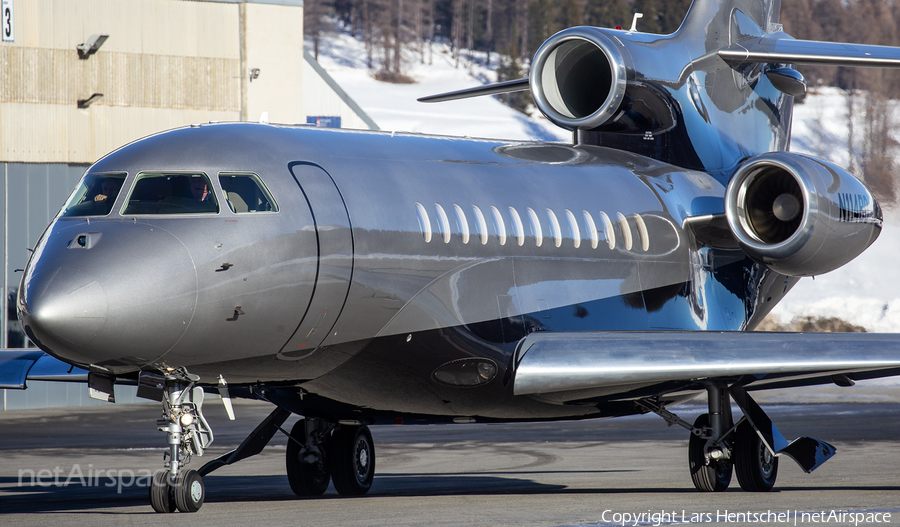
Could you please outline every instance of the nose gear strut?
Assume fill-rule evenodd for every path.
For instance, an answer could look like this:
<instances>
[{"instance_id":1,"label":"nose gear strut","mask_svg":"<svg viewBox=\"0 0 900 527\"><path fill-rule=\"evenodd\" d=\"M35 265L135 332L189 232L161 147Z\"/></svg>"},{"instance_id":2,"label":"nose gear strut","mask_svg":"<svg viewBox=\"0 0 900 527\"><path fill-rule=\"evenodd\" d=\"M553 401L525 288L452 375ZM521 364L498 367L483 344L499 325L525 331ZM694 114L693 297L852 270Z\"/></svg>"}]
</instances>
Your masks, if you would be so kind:
<instances>
[{"instance_id":1,"label":"nose gear strut","mask_svg":"<svg viewBox=\"0 0 900 527\"><path fill-rule=\"evenodd\" d=\"M181 512L196 512L203 504L205 497L205 489L202 477L195 469L182 470L194 455L201 456L213 441L213 433L202 413L204 394L202 387L195 386L200 377L189 373L185 368L164 372L163 418L157 421L158 430L166 432L169 451L164 454L165 468L155 473L150 485L150 501L154 510L162 513L173 512L177 509Z\"/></svg>"}]
</instances>

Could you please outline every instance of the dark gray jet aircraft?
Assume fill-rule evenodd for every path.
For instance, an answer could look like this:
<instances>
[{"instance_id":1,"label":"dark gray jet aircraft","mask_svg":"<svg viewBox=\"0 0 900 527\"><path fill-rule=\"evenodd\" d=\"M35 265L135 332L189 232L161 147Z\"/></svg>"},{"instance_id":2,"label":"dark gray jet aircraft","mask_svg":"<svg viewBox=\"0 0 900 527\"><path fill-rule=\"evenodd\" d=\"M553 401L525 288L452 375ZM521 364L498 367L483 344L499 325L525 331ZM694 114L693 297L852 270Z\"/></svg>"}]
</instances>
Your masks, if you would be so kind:
<instances>
[{"instance_id":1,"label":"dark gray jet aircraft","mask_svg":"<svg viewBox=\"0 0 900 527\"><path fill-rule=\"evenodd\" d=\"M95 163L37 243L19 288L18 313L29 338L45 352L5 353L3 385L23 388L27 379L84 379L93 394L112 401L114 383L137 383L139 396L161 400L169 452L151 487L150 502L158 512L197 512L205 498L203 475L260 452L291 413L303 416L289 433L286 466L291 488L299 495L320 495L331 481L341 495L363 495L372 486L376 451L367 425L375 423L460 423L604 418L653 412L690 430L689 469L700 491L724 491L735 473L744 491L769 491L775 483L779 457L786 454L810 472L836 452L830 444L804 437L788 443L750 395L754 390L831 383L848 386L861 379L900 375L900 341L895 336L752 333L754 329L800 278L829 272L853 259L875 240L882 227L881 209L867 188L841 167L788 151L793 100L807 88L794 64L818 63L883 67L900 67L900 49L794 40L782 32L779 0L695 0L680 30L670 36L578 26L552 36L534 56L530 78L427 98L431 102L528 88L545 117L574 133L572 144L495 141L248 123L196 125L153 135L123 147ZM194 470L184 465L209 447L214 435L201 410L204 392L269 401L275 408L239 448ZM710 411L691 423L679 419L669 407L706 394ZM743 415L732 417L732 400Z\"/></svg>"}]
</instances>

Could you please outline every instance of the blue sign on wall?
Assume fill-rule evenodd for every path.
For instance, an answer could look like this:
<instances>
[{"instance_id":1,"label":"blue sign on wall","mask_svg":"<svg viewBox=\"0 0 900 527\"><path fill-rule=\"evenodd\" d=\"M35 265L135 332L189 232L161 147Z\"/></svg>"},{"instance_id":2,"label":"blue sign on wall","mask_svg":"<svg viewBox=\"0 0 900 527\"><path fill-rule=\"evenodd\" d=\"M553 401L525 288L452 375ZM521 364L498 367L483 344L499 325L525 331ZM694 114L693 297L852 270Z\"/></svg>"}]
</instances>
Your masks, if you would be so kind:
<instances>
[{"instance_id":1,"label":"blue sign on wall","mask_svg":"<svg viewBox=\"0 0 900 527\"><path fill-rule=\"evenodd\" d=\"M341 116L307 116L307 124L310 124L321 127L337 128L341 127Z\"/></svg>"}]
</instances>

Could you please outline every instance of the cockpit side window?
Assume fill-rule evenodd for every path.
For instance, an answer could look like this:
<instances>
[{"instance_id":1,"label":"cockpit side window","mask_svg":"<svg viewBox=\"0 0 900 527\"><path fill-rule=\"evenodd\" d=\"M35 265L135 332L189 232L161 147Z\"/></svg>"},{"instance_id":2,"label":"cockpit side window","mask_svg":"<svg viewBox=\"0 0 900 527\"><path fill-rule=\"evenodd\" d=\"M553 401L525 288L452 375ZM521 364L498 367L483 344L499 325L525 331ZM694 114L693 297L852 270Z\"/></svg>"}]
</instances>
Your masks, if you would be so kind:
<instances>
[{"instance_id":1,"label":"cockpit side window","mask_svg":"<svg viewBox=\"0 0 900 527\"><path fill-rule=\"evenodd\" d=\"M122 173L112 174L86 174L67 202L61 214L62 217L104 216L110 213L113 205L125 181L126 174Z\"/></svg>"},{"instance_id":2,"label":"cockpit side window","mask_svg":"<svg viewBox=\"0 0 900 527\"><path fill-rule=\"evenodd\" d=\"M137 177L122 214L126 215L145 214L153 215L176 214L217 213L219 209L214 190L207 176L202 173L141 173Z\"/></svg>"},{"instance_id":3,"label":"cockpit side window","mask_svg":"<svg viewBox=\"0 0 900 527\"><path fill-rule=\"evenodd\" d=\"M277 205L266 187L256 174L249 173L220 173L219 180L232 212L239 213L274 212L278 211Z\"/></svg>"}]
</instances>

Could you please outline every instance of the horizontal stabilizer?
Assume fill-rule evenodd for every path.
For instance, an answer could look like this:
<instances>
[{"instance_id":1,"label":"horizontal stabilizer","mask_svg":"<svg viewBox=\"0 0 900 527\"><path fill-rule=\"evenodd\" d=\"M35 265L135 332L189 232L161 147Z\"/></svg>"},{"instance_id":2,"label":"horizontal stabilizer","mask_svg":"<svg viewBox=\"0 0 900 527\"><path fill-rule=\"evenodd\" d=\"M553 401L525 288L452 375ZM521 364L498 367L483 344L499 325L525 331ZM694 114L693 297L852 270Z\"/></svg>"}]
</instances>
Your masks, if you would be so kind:
<instances>
[{"instance_id":1,"label":"horizontal stabilizer","mask_svg":"<svg viewBox=\"0 0 900 527\"><path fill-rule=\"evenodd\" d=\"M516 395L549 393L627 385L650 385L662 382L736 377L746 375L755 376L761 385L768 381L851 373L881 371L894 375L900 366L900 334L830 333L706 332L668 332L535 332L523 339L518 352L514 389Z\"/></svg>"},{"instance_id":2,"label":"horizontal stabilizer","mask_svg":"<svg viewBox=\"0 0 900 527\"><path fill-rule=\"evenodd\" d=\"M529 79L525 78L515 80L496 83L446 93L423 97L416 99L420 102L442 102L481 96L529 90Z\"/></svg>"},{"instance_id":3,"label":"horizontal stabilizer","mask_svg":"<svg viewBox=\"0 0 900 527\"><path fill-rule=\"evenodd\" d=\"M88 372L72 366L50 356L39 350L29 349L9 349L0 351L0 389L26 389L26 380L43 381L87 382Z\"/></svg>"},{"instance_id":4,"label":"horizontal stabilizer","mask_svg":"<svg viewBox=\"0 0 900 527\"><path fill-rule=\"evenodd\" d=\"M896 47L800 40L785 38L760 37L734 44L718 51L718 55L729 63L735 64L751 62L760 63L821 64L844 66L900 68L900 48Z\"/></svg>"}]
</instances>

